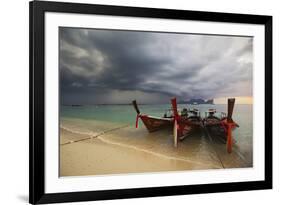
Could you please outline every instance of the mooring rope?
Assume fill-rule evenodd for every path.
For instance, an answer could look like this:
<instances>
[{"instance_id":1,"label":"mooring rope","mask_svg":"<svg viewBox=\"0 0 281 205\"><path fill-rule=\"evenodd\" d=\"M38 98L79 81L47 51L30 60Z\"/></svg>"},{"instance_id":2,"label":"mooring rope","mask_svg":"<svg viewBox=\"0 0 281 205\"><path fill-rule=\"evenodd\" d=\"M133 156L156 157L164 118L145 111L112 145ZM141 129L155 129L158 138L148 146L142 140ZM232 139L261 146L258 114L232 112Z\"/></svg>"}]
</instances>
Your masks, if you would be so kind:
<instances>
[{"instance_id":1,"label":"mooring rope","mask_svg":"<svg viewBox=\"0 0 281 205\"><path fill-rule=\"evenodd\" d=\"M89 137L84 138L76 140L72 140L65 143L59 144L62 145L66 145L74 143L83 141L99 137L100 136L113 131L123 128L130 126L128 125L123 125L125 126L118 127L111 129L103 131L95 135L91 135L87 133L88 134L83 133L81 134L90 135ZM71 132L73 132L68 129L65 129Z\"/></svg>"},{"instance_id":2,"label":"mooring rope","mask_svg":"<svg viewBox=\"0 0 281 205\"><path fill-rule=\"evenodd\" d=\"M212 138L207 129L208 128L204 128L204 131L207 136L208 136L210 143L211 141L211 146L217 157L217 158L219 161L222 167L225 169L225 167L221 159L214 146L215 146L214 143L213 139Z\"/></svg>"},{"instance_id":3,"label":"mooring rope","mask_svg":"<svg viewBox=\"0 0 281 205\"><path fill-rule=\"evenodd\" d=\"M120 127L119 127L104 131L86 138L71 141L61 144L62 146L67 145L78 142L86 140L88 140L96 138L100 139L102 142L110 144L128 148L131 149L147 153L155 156L164 158L166 159L179 161L196 164L201 166L203 165L205 166L209 164L203 163L192 160L191 159L168 156L167 155L151 151L152 150L148 150L141 148L136 147L138 146L130 145L118 142L113 142L103 137L99 138L98 137L110 132L127 127L130 125L125 125ZM62 129L64 129L70 132L74 133L88 135L92 135L89 133L81 133L77 131L73 131L67 128L62 127ZM209 165L210 167L211 165L211 164Z\"/></svg>"},{"instance_id":4,"label":"mooring rope","mask_svg":"<svg viewBox=\"0 0 281 205\"><path fill-rule=\"evenodd\" d=\"M204 131L205 129L205 133L208 137L212 144L212 148L216 154L223 168L226 168L223 163L220 156L217 152L215 146L215 144L211 135L205 127ZM234 148L236 147L233 147L233 152L235 152L240 158L243 162L245 164L247 164L246 160L242 153L238 150ZM221 139L222 140L218 140L221 142L226 143Z\"/></svg>"}]
</instances>

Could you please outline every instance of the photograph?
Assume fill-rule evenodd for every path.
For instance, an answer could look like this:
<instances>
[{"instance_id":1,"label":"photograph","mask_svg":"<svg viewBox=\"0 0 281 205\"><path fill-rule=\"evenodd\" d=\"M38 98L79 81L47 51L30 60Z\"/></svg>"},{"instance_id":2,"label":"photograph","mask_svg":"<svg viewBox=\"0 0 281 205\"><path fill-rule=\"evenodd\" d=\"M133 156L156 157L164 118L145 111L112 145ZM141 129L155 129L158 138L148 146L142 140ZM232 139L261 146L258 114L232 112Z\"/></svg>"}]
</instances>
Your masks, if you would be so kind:
<instances>
[{"instance_id":1,"label":"photograph","mask_svg":"<svg viewBox=\"0 0 281 205\"><path fill-rule=\"evenodd\" d=\"M59 94L59 177L128 174L134 173L185 172L203 170L249 168L253 167L253 57L253 36L226 35L202 33L190 33L132 30L126 30L74 27L63 27L58 28Z\"/></svg>"},{"instance_id":2,"label":"photograph","mask_svg":"<svg viewBox=\"0 0 281 205\"><path fill-rule=\"evenodd\" d=\"M94 4L66 2L30 1L29 6L29 199L30 204L90 201L229 192L272 189L273 185L272 119L272 16L257 12L233 12L223 9L219 12L211 9L192 10L188 8L170 9L159 6L151 7Z\"/></svg>"}]
</instances>

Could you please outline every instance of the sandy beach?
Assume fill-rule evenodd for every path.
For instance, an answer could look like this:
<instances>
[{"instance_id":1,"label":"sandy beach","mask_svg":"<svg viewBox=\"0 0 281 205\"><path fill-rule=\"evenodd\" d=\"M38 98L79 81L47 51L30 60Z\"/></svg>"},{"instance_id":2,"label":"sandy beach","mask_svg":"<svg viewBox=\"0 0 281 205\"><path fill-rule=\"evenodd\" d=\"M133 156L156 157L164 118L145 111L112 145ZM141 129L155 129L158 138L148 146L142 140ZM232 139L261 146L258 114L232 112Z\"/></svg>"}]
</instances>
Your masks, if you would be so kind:
<instances>
[{"instance_id":1,"label":"sandy beach","mask_svg":"<svg viewBox=\"0 0 281 205\"><path fill-rule=\"evenodd\" d=\"M148 133L143 127L137 129L131 125L94 121L67 119L61 120L60 137L60 176L71 176L94 175L131 173L191 170L251 167L252 161L241 153L235 145L232 154L226 154L225 145L213 139L206 137L203 133L197 132L187 138L179 144L178 148L173 147L172 133L168 130L164 130L152 133Z\"/></svg>"}]
</instances>

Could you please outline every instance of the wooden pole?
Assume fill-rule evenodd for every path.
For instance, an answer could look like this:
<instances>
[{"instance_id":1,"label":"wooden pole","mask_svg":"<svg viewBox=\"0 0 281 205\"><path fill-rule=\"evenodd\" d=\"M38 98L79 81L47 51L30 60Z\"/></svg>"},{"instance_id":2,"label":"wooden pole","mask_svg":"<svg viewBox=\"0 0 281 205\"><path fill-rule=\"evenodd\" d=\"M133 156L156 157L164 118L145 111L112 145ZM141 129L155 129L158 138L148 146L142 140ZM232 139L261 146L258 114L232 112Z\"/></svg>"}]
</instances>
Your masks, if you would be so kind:
<instances>
[{"instance_id":1,"label":"wooden pole","mask_svg":"<svg viewBox=\"0 0 281 205\"><path fill-rule=\"evenodd\" d=\"M174 147L177 147L178 141L178 127L177 120L175 120L174 123L174 131L173 129L174 134L173 132L174 138Z\"/></svg>"}]
</instances>

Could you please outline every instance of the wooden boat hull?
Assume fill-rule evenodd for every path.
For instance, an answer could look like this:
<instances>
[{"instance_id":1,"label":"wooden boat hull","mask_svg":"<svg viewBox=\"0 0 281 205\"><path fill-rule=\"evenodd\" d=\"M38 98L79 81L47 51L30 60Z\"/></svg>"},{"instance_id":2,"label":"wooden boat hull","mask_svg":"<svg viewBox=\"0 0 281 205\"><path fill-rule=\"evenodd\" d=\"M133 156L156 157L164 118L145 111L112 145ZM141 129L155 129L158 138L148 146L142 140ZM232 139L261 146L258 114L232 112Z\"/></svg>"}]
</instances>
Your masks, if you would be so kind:
<instances>
[{"instance_id":1,"label":"wooden boat hull","mask_svg":"<svg viewBox=\"0 0 281 205\"><path fill-rule=\"evenodd\" d=\"M227 143L227 139L229 134L229 132L231 132L237 127L239 127L239 125L233 121L230 129L228 129L228 126L227 119L225 118L220 119L216 118L207 118L203 120L203 123L205 128L212 137L217 137L223 141L225 143ZM232 140L233 142L233 139Z\"/></svg>"},{"instance_id":2,"label":"wooden boat hull","mask_svg":"<svg viewBox=\"0 0 281 205\"><path fill-rule=\"evenodd\" d=\"M153 132L164 128L171 127L173 126L173 121L175 121L171 118L160 118L147 115L143 114L139 114L138 117L139 118L140 118L145 126L149 132Z\"/></svg>"},{"instance_id":3,"label":"wooden boat hull","mask_svg":"<svg viewBox=\"0 0 281 205\"><path fill-rule=\"evenodd\" d=\"M191 132L202 128L203 126L202 121L200 119L196 120L192 119L193 120L186 118L188 119L183 119L183 118L179 120L178 121L178 135L180 140L182 140L186 138Z\"/></svg>"},{"instance_id":4,"label":"wooden boat hull","mask_svg":"<svg viewBox=\"0 0 281 205\"><path fill-rule=\"evenodd\" d=\"M203 120L204 127L209 134L213 137L215 136L218 137L224 141L222 142L226 142L227 134L227 132L225 126L223 125L221 120L213 118L209 119L208 118Z\"/></svg>"}]
</instances>

